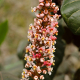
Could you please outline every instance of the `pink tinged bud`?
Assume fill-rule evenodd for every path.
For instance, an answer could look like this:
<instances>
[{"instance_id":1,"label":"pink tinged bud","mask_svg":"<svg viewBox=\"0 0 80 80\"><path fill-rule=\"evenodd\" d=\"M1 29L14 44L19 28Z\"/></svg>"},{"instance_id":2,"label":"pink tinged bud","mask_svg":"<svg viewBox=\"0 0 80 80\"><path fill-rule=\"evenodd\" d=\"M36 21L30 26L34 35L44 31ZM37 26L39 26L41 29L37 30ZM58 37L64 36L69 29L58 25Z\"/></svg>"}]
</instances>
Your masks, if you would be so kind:
<instances>
[{"instance_id":1,"label":"pink tinged bud","mask_svg":"<svg viewBox=\"0 0 80 80\"><path fill-rule=\"evenodd\" d=\"M34 52L33 54L33 58L35 58Z\"/></svg>"},{"instance_id":2,"label":"pink tinged bud","mask_svg":"<svg viewBox=\"0 0 80 80\"><path fill-rule=\"evenodd\" d=\"M45 70L43 70L43 73L46 74L48 72Z\"/></svg>"},{"instance_id":3,"label":"pink tinged bud","mask_svg":"<svg viewBox=\"0 0 80 80\"><path fill-rule=\"evenodd\" d=\"M48 18L47 20L47 17L44 17L43 20L45 22L47 22Z\"/></svg>"},{"instance_id":4,"label":"pink tinged bud","mask_svg":"<svg viewBox=\"0 0 80 80\"><path fill-rule=\"evenodd\" d=\"M35 55L36 58L40 58L41 57L41 53Z\"/></svg>"},{"instance_id":5,"label":"pink tinged bud","mask_svg":"<svg viewBox=\"0 0 80 80\"><path fill-rule=\"evenodd\" d=\"M43 74L42 76L41 74L40 79L43 80L44 78Z\"/></svg>"},{"instance_id":6,"label":"pink tinged bud","mask_svg":"<svg viewBox=\"0 0 80 80\"><path fill-rule=\"evenodd\" d=\"M54 56L53 55L49 55L49 59L53 58Z\"/></svg>"},{"instance_id":7,"label":"pink tinged bud","mask_svg":"<svg viewBox=\"0 0 80 80\"><path fill-rule=\"evenodd\" d=\"M28 72L27 75L30 76L32 75L31 72Z\"/></svg>"},{"instance_id":8,"label":"pink tinged bud","mask_svg":"<svg viewBox=\"0 0 80 80\"><path fill-rule=\"evenodd\" d=\"M42 29L42 32L45 33L46 33L46 29Z\"/></svg>"},{"instance_id":9,"label":"pink tinged bud","mask_svg":"<svg viewBox=\"0 0 80 80\"><path fill-rule=\"evenodd\" d=\"M60 10L58 9L60 8L56 7L55 6L54 13L58 13L56 12Z\"/></svg>"},{"instance_id":10,"label":"pink tinged bud","mask_svg":"<svg viewBox=\"0 0 80 80\"><path fill-rule=\"evenodd\" d=\"M47 2L45 5L47 7L51 6L49 5L51 4Z\"/></svg>"},{"instance_id":11,"label":"pink tinged bud","mask_svg":"<svg viewBox=\"0 0 80 80\"><path fill-rule=\"evenodd\" d=\"M57 5L54 3L52 3L51 6L53 8Z\"/></svg>"},{"instance_id":12,"label":"pink tinged bud","mask_svg":"<svg viewBox=\"0 0 80 80\"><path fill-rule=\"evenodd\" d=\"M36 22L36 18L34 18L34 22Z\"/></svg>"},{"instance_id":13,"label":"pink tinged bud","mask_svg":"<svg viewBox=\"0 0 80 80\"><path fill-rule=\"evenodd\" d=\"M38 15L37 13L36 17L40 17L39 13Z\"/></svg>"},{"instance_id":14,"label":"pink tinged bud","mask_svg":"<svg viewBox=\"0 0 80 80\"><path fill-rule=\"evenodd\" d=\"M52 18L49 20L52 22L54 22L54 19Z\"/></svg>"},{"instance_id":15,"label":"pink tinged bud","mask_svg":"<svg viewBox=\"0 0 80 80\"><path fill-rule=\"evenodd\" d=\"M40 62L44 62L44 58L40 58Z\"/></svg>"},{"instance_id":16,"label":"pink tinged bud","mask_svg":"<svg viewBox=\"0 0 80 80\"><path fill-rule=\"evenodd\" d=\"M49 33L50 32L48 28L46 32Z\"/></svg>"},{"instance_id":17,"label":"pink tinged bud","mask_svg":"<svg viewBox=\"0 0 80 80\"><path fill-rule=\"evenodd\" d=\"M44 3L40 3L39 6L44 6Z\"/></svg>"},{"instance_id":18,"label":"pink tinged bud","mask_svg":"<svg viewBox=\"0 0 80 80\"><path fill-rule=\"evenodd\" d=\"M51 72L53 69L52 68L48 68L48 72Z\"/></svg>"},{"instance_id":19,"label":"pink tinged bud","mask_svg":"<svg viewBox=\"0 0 80 80\"><path fill-rule=\"evenodd\" d=\"M56 28L54 28L53 31L54 34L58 32Z\"/></svg>"},{"instance_id":20,"label":"pink tinged bud","mask_svg":"<svg viewBox=\"0 0 80 80\"><path fill-rule=\"evenodd\" d=\"M39 69L36 71L40 74L42 71Z\"/></svg>"},{"instance_id":21,"label":"pink tinged bud","mask_svg":"<svg viewBox=\"0 0 80 80\"><path fill-rule=\"evenodd\" d=\"M27 68L31 65L29 63L26 63L25 67Z\"/></svg>"},{"instance_id":22,"label":"pink tinged bud","mask_svg":"<svg viewBox=\"0 0 80 80\"><path fill-rule=\"evenodd\" d=\"M38 24L36 25L40 25L40 21L35 22Z\"/></svg>"},{"instance_id":23,"label":"pink tinged bud","mask_svg":"<svg viewBox=\"0 0 80 80\"><path fill-rule=\"evenodd\" d=\"M43 2L45 0L39 0L39 2Z\"/></svg>"},{"instance_id":24,"label":"pink tinged bud","mask_svg":"<svg viewBox=\"0 0 80 80\"><path fill-rule=\"evenodd\" d=\"M43 52L45 50L42 48L43 47L39 48L39 52Z\"/></svg>"},{"instance_id":25,"label":"pink tinged bud","mask_svg":"<svg viewBox=\"0 0 80 80\"><path fill-rule=\"evenodd\" d=\"M41 6L37 6L37 9L41 9Z\"/></svg>"},{"instance_id":26,"label":"pink tinged bud","mask_svg":"<svg viewBox=\"0 0 80 80\"><path fill-rule=\"evenodd\" d=\"M54 41L57 39L55 36L50 36L50 39Z\"/></svg>"},{"instance_id":27,"label":"pink tinged bud","mask_svg":"<svg viewBox=\"0 0 80 80\"><path fill-rule=\"evenodd\" d=\"M34 76L34 80L38 80L38 76Z\"/></svg>"},{"instance_id":28,"label":"pink tinged bud","mask_svg":"<svg viewBox=\"0 0 80 80\"><path fill-rule=\"evenodd\" d=\"M54 26L53 28L49 28L50 32L53 32Z\"/></svg>"},{"instance_id":29,"label":"pink tinged bud","mask_svg":"<svg viewBox=\"0 0 80 80\"><path fill-rule=\"evenodd\" d=\"M58 19L60 19L58 18L62 15L55 14L53 17L53 18Z\"/></svg>"},{"instance_id":30,"label":"pink tinged bud","mask_svg":"<svg viewBox=\"0 0 80 80\"><path fill-rule=\"evenodd\" d=\"M34 13L36 11L36 7L34 7L33 9Z\"/></svg>"},{"instance_id":31,"label":"pink tinged bud","mask_svg":"<svg viewBox=\"0 0 80 80\"><path fill-rule=\"evenodd\" d=\"M41 22L39 23L42 23L42 20L40 19L37 20Z\"/></svg>"},{"instance_id":32,"label":"pink tinged bud","mask_svg":"<svg viewBox=\"0 0 80 80\"><path fill-rule=\"evenodd\" d=\"M55 22L55 25L58 25L58 22Z\"/></svg>"},{"instance_id":33,"label":"pink tinged bud","mask_svg":"<svg viewBox=\"0 0 80 80\"><path fill-rule=\"evenodd\" d=\"M50 53L50 49L46 49L46 51L49 55Z\"/></svg>"},{"instance_id":34,"label":"pink tinged bud","mask_svg":"<svg viewBox=\"0 0 80 80\"><path fill-rule=\"evenodd\" d=\"M48 14L48 10L46 10L48 9L44 10L44 14Z\"/></svg>"},{"instance_id":35,"label":"pink tinged bud","mask_svg":"<svg viewBox=\"0 0 80 80\"><path fill-rule=\"evenodd\" d=\"M43 65L46 66L51 66L53 64L48 61L45 61Z\"/></svg>"},{"instance_id":36,"label":"pink tinged bud","mask_svg":"<svg viewBox=\"0 0 80 80\"><path fill-rule=\"evenodd\" d=\"M42 12L40 15L41 19L44 15Z\"/></svg>"}]
</instances>

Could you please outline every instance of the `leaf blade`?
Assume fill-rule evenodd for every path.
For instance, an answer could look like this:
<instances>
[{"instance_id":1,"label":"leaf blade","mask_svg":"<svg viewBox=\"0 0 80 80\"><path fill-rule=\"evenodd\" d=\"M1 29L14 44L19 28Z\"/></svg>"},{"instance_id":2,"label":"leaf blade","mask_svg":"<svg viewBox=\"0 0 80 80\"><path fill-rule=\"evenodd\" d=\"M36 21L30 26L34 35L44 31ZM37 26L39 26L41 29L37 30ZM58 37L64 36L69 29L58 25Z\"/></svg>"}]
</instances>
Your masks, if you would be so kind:
<instances>
[{"instance_id":1,"label":"leaf blade","mask_svg":"<svg viewBox=\"0 0 80 80\"><path fill-rule=\"evenodd\" d=\"M5 38L7 34L8 30L8 21L7 20L3 22L0 24L0 45L1 45Z\"/></svg>"},{"instance_id":2,"label":"leaf blade","mask_svg":"<svg viewBox=\"0 0 80 80\"><path fill-rule=\"evenodd\" d=\"M63 5L61 7L61 13L64 20L71 31L75 34L80 35L80 21L79 23L80 18L80 14L77 12L80 11L80 0L66 0L68 1L64 0L63 3Z\"/></svg>"}]
</instances>

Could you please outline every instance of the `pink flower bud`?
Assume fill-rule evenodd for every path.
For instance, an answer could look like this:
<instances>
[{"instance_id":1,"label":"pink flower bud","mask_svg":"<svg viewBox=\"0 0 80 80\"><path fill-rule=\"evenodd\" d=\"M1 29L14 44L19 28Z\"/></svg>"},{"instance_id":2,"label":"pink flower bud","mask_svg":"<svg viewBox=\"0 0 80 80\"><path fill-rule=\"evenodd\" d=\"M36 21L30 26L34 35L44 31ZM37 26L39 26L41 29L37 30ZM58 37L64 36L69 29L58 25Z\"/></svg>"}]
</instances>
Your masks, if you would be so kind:
<instances>
[{"instance_id":1,"label":"pink flower bud","mask_svg":"<svg viewBox=\"0 0 80 80\"><path fill-rule=\"evenodd\" d=\"M48 7L50 6L50 3L46 3L45 6Z\"/></svg>"},{"instance_id":2,"label":"pink flower bud","mask_svg":"<svg viewBox=\"0 0 80 80\"><path fill-rule=\"evenodd\" d=\"M45 0L39 0L39 2L43 2Z\"/></svg>"},{"instance_id":3,"label":"pink flower bud","mask_svg":"<svg viewBox=\"0 0 80 80\"><path fill-rule=\"evenodd\" d=\"M48 72L45 70L43 70L43 73L46 74Z\"/></svg>"},{"instance_id":4,"label":"pink flower bud","mask_svg":"<svg viewBox=\"0 0 80 80\"><path fill-rule=\"evenodd\" d=\"M44 10L44 14L48 14L48 10L46 10L48 9Z\"/></svg>"},{"instance_id":5,"label":"pink flower bud","mask_svg":"<svg viewBox=\"0 0 80 80\"><path fill-rule=\"evenodd\" d=\"M44 6L44 3L40 3L39 6Z\"/></svg>"},{"instance_id":6,"label":"pink flower bud","mask_svg":"<svg viewBox=\"0 0 80 80\"><path fill-rule=\"evenodd\" d=\"M41 74L40 79L42 79L43 80L44 78L43 74L42 76Z\"/></svg>"},{"instance_id":7,"label":"pink flower bud","mask_svg":"<svg viewBox=\"0 0 80 80\"><path fill-rule=\"evenodd\" d=\"M41 19L44 15L42 12L40 15Z\"/></svg>"}]
</instances>

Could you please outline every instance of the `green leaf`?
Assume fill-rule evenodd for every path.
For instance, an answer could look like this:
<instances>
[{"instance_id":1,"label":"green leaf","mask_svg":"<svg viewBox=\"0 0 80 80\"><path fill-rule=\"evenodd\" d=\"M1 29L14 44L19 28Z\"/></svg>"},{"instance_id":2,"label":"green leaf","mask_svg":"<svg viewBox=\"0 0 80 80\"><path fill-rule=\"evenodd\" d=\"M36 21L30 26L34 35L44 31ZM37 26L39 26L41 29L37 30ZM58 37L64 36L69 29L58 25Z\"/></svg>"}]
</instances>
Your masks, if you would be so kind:
<instances>
[{"instance_id":1,"label":"green leaf","mask_svg":"<svg viewBox=\"0 0 80 80\"><path fill-rule=\"evenodd\" d=\"M8 31L8 21L7 20L3 22L0 24L0 45L1 45L5 38Z\"/></svg>"},{"instance_id":2,"label":"green leaf","mask_svg":"<svg viewBox=\"0 0 80 80\"><path fill-rule=\"evenodd\" d=\"M63 2L61 8L61 13L64 20L69 28L74 34L79 35L80 35L80 0L63 0Z\"/></svg>"},{"instance_id":3,"label":"green leaf","mask_svg":"<svg viewBox=\"0 0 80 80\"><path fill-rule=\"evenodd\" d=\"M0 72L0 80L20 80L20 79L11 74L10 74L6 72Z\"/></svg>"}]
</instances>

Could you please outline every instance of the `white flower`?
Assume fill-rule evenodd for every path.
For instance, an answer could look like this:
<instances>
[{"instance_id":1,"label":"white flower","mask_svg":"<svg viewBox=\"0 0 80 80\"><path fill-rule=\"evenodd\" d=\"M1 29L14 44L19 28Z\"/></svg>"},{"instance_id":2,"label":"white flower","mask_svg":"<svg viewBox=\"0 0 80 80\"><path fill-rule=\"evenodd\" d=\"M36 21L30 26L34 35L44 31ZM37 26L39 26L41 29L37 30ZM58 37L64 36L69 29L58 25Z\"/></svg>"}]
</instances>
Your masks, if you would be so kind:
<instances>
[{"instance_id":1,"label":"white flower","mask_svg":"<svg viewBox=\"0 0 80 80\"><path fill-rule=\"evenodd\" d=\"M49 75L51 75L51 72L48 72Z\"/></svg>"},{"instance_id":2,"label":"white flower","mask_svg":"<svg viewBox=\"0 0 80 80\"><path fill-rule=\"evenodd\" d=\"M40 62L44 62L44 58L40 58Z\"/></svg>"},{"instance_id":3,"label":"white flower","mask_svg":"<svg viewBox=\"0 0 80 80\"><path fill-rule=\"evenodd\" d=\"M34 76L34 80L37 80L38 78L38 76Z\"/></svg>"},{"instance_id":4,"label":"white flower","mask_svg":"<svg viewBox=\"0 0 80 80\"><path fill-rule=\"evenodd\" d=\"M41 74L40 79L44 79L44 76L42 75Z\"/></svg>"}]
</instances>

